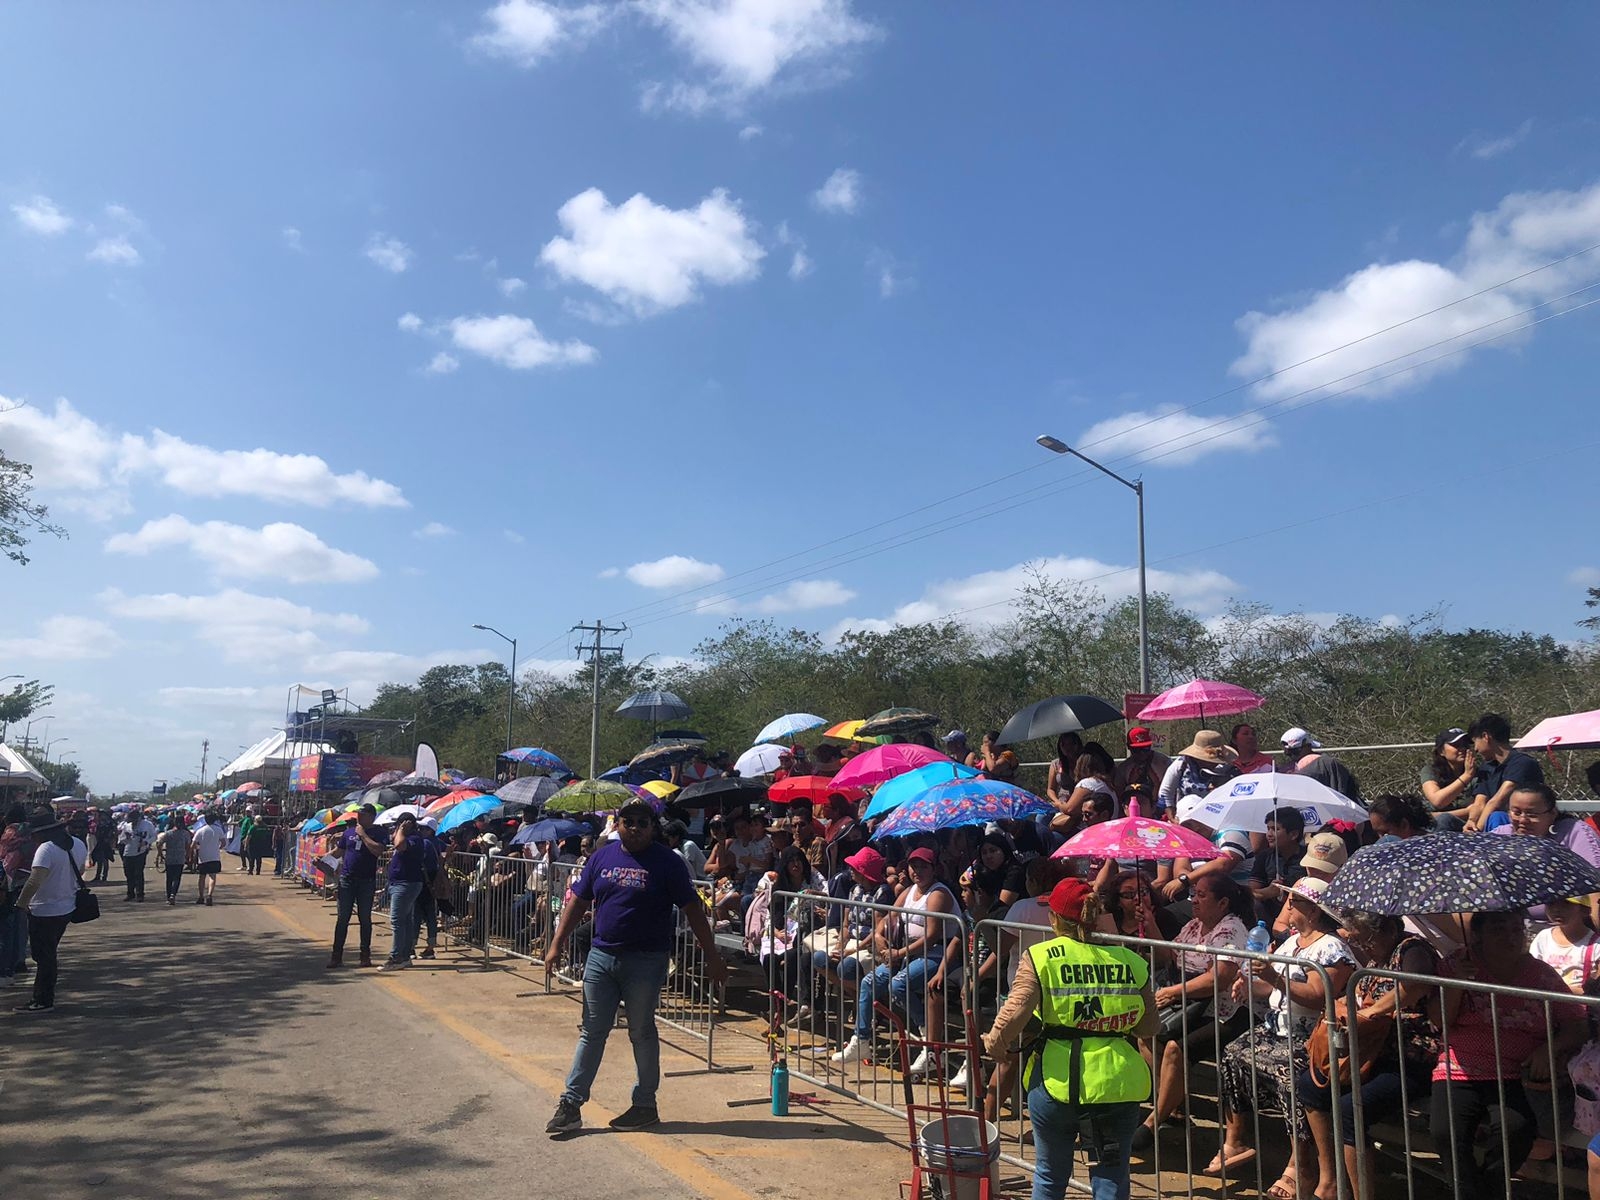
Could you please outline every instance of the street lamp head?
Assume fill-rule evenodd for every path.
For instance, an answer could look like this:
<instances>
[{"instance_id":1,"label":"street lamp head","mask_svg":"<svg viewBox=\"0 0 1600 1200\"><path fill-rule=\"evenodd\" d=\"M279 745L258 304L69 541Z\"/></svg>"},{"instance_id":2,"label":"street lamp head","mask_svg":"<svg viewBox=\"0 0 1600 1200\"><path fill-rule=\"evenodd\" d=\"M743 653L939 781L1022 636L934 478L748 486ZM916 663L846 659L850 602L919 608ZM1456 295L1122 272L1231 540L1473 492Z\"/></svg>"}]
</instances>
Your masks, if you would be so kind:
<instances>
[{"instance_id":1,"label":"street lamp head","mask_svg":"<svg viewBox=\"0 0 1600 1200\"><path fill-rule=\"evenodd\" d=\"M1057 454L1066 454L1070 452L1070 448L1059 439L1047 434L1041 434L1035 440L1040 446Z\"/></svg>"},{"instance_id":2,"label":"street lamp head","mask_svg":"<svg viewBox=\"0 0 1600 1200\"><path fill-rule=\"evenodd\" d=\"M474 623L471 627L476 630L487 631L488 627L484 625L480 624Z\"/></svg>"}]
</instances>

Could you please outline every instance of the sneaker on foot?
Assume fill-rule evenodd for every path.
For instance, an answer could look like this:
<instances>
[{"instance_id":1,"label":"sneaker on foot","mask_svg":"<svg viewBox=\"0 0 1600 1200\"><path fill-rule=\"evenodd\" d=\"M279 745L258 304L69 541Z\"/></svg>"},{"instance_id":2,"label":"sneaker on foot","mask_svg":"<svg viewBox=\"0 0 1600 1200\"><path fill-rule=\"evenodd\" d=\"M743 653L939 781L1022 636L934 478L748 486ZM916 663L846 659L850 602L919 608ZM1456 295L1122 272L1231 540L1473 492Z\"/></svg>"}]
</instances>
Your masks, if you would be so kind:
<instances>
[{"instance_id":1,"label":"sneaker on foot","mask_svg":"<svg viewBox=\"0 0 1600 1200\"><path fill-rule=\"evenodd\" d=\"M407 968L411 966L411 959L405 959L397 960L391 959L386 961L378 967L378 971L390 971Z\"/></svg>"},{"instance_id":2,"label":"sneaker on foot","mask_svg":"<svg viewBox=\"0 0 1600 1200\"><path fill-rule=\"evenodd\" d=\"M53 1005L39 1003L35 1001L30 1001L29 1003L17 1006L12 1010L21 1013L32 1013L48 1011L52 1009Z\"/></svg>"},{"instance_id":3,"label":"sneaker on foot","mask_svg":"<svg viewBox=\"0 0 1600 1200\"><path fill-rule=\"evenodd\" d=\"M950 1088L958 1090L966 1090L969 1082L969 1064L964 1063L949 1081Z\"/></svg>"},{"instance_id":4,"label":"sneaker on foot","mask_svg":"<svg viewBox=\"0 0 1600 1200\"><path fill-rule=\"evenodd\" d=\"M564 1098L559 1101L554 1114L546 1124L546 1134L562 1134L576 1131L582 1127L581 1112L579 1106Z\"/></svg>"},{"instance_id":5,"label":"sneaker on foot","mask_svg":"<svg viewBox=\"0 0 1600 1200\"><path fill-rule=\"evenodd\" d=\"M938 1055L925 1047L910 1064L910 1074L915 1077L923 1076L938 1069Z\"/></svg>"},{"instance_id":6,"label":"sneaker on foot","mask_svg":"<svg viewBox=\"0 0 1600 1200\"><path fill-rule=\"evenodd\" d=\"M430 947L425 949L419 954L419 958L424 959L432 959L436 958L434 948Z\"/></svg>"},{"instance_id":7,"label":"sneaker on foot","mask_svg":"<svg viewBox=\"0 0 1600 1200\"><path fill-rule=\"evenodd\" d=\"M838 1064L847 1064L861 1061L866 1058L866 1047L861 1038L853 1035L840 1052L834 1053L831 1057L832 1062Z\"/></svg>"},{"instance_id":8,"label":"sneaker on foot","mask_svg":"<svg viewBox=\"0 0 1600 1200\"><path fill-rule=\"evenodd\" d=\"M653 1106L644 1106L635 1104L623 1113L609 1121L610 1128L621 1131L632 1131L645 1129L658 1124L660 1120L658 1109Z\"/></svg>"}]
</instances>

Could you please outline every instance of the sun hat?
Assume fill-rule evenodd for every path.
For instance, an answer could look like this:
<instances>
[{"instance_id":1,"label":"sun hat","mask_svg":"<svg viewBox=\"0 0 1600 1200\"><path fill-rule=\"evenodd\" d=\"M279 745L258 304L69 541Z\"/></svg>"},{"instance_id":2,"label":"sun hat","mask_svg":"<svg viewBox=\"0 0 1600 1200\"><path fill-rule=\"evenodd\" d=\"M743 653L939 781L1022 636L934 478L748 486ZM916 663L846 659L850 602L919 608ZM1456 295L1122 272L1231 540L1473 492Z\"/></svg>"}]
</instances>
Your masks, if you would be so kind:
<instances>
[{"instance_id":1,"label":"sun hat","mask_svg":"<svg viewBox=\"0 0 1600 1200\"><path fill-rule=\"evenodd\" d=\"M886 862L880 852L869 846L845 858L844 863L874 884L883 884L886 873Z\"/></svg>"},{"instance_id":2,"label":"sun hat","mask_svg":"<svg viewBox=\"0 0 1600 1200\"><path fill-rule=\"evenodd\" d=\"M1129 730L1126 738L1127 746L1131 749L1140 749L1153 747L1155 743L1155 735L1149 727L1143 726L1136 726Z\"/></svg>"},{"instance_id":3,"label":"sun hat","mask_svg":"<svg viewBox=\"0 0 1600 1200\"><path fill-rule=\"evenodd\" d=\"M1333 873L1344 865L1348 858L1348 848L1343 838L1332 832L1321 832L1310 838L1306 844L1306 851L1299 864L1306 869L1318 869Z\"/></svg>"},{"instance_id":4,"label":"sun hat","mask_svg":"<svg viewBox=\"0 0 1600 1200\"><path fill-rule=\"evenodd\" d=\"M1082 879L1071 877L1060 882L1051 890L1048 903L1051 912L1070 920L1077 920L1081 918L1084 905L1089 898L1094 895L1094 889Z\"/></svg>"},{"instance_id":5,"label":"sun hat","mask_svg":"<svg viewBox=\"0 0 1600 1200\"><path fill-rule=\"evenodd\" d=\"M22 833L35 836L64 828L67 822L49 813L35 813L27 818L22 827Z\"/></svg>"},{"instance_id":6,"label":"sun hat","mask_svg":"<svg viewBox=\"0 0 1600 1200\"><path fill-rule=\"evenodd\" d=\"M1223 735L1219 732L1211 730L1200 730L1195 734L1192 743L1179 752L1181 756L1219 762L1230 762L1237 757L1237 751L1227 744Z\"/></svg>"},{"instance_id":7,"label":"sun hat","mask_svg":"<svg viewBox=\"0 0 1600 1200\"><path fill-rule=\"evenodd\" d=\"M1322 748L1322 743L1312 737L1309 731L1301 727L1291 727L1281 735L1280 742L1285 748L1289 748L1302 745L1308 745L1314 749Z\"/></svg>"},{"instance_id":8,"label":"sun hat","mask_svg":"<svg viewBox=\"0 0 1600 1200\"><path fill-rule=\"evenodd\" d=\"M918 847L910 852L907 856L907 862L924 862L930 865L937 865L937 857L933 850L926 847Z\"/></svg>"}]
</instances>

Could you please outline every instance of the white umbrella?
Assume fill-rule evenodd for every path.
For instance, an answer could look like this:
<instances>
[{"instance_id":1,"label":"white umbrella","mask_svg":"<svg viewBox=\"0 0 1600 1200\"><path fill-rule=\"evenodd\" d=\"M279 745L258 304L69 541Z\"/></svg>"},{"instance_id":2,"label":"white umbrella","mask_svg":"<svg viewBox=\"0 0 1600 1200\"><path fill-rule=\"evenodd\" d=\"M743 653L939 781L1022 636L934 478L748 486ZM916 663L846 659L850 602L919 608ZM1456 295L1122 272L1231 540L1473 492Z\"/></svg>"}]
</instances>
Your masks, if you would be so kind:
<instances>
[{"instance_id":1,"label":"white umbrella","mask_svg":"<svg viewBox=\"0 0 1600 1200\"><path fill-rule=\"evenodd\" d=\"M420 806L407 804L408 805L398 805L385 809L376 816L373 823L381 825L391 825L396 823L406 816L411 816L420 820L424 813L424 808Z\"/></svg>"},{"instance_id":2,"label":"white umbrella","mask_svg":"<svg viewBox=\"0 0 1600 1200\"><path fill-rule=\"evenodd\" d=\"M771 744L759 744L744 752L735 763L735 770L740 777L751 777L772 774L779 768L780 756L791 753L787 747Z\"/></svg>"},{"instance_id":3,"label":"white umbrella","mask_svg":"<svg viewBox=\"0 0 1600 1200\"><path fill-rule=\"evenodd\" d=\"M1368 819L1367 810L1341 794L1310 777L1289 773L1266 773L1240 776L1203 796L1193 795L1180 798L1176 813L1178 821L1196 820L1214 829L1233 829L1247 831L1265 831L1266 823L1277 809L1292 808L1302 812L1308 834L1330 821L1337 820L1360 824Z\"/></svg>"}]
</instances>

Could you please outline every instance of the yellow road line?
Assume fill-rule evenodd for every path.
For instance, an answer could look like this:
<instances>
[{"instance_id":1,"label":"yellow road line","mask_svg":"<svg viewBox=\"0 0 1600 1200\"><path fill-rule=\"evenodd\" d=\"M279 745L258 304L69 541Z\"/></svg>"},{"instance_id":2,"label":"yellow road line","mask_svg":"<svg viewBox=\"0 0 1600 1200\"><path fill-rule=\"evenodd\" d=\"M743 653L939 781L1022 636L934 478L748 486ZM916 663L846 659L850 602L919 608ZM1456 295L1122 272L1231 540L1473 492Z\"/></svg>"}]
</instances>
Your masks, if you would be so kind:
<instances>
[{"instance_id":1,"label":"yellow road line","mask_svg":"<svg viewBox=\"0 0 1600 1200\"><path fill-rule=\"evenodd\" d=\"M367 978L408 1003L517 1076L558 1098L565 1087L565 1076L537 1067L501 1046L496 1041L390 975L374 975ZM708 1173L708 1163L722 1152L681 1150L658 1136L635 1139L629 1147L650 1159L690 1187L713 1200L757 1200L750 1192ZM310 928L271 903L264 909L282 924L314 943L328 941L328 935ZM615 1114L591 1101L584 1111L608 1122ZM749 1158L748 1152L741 1151L737 1157Z\"/></svg>"}]
</instances>

